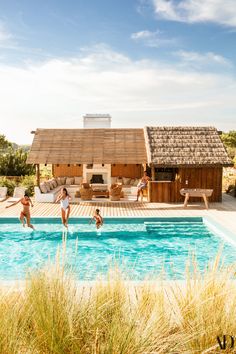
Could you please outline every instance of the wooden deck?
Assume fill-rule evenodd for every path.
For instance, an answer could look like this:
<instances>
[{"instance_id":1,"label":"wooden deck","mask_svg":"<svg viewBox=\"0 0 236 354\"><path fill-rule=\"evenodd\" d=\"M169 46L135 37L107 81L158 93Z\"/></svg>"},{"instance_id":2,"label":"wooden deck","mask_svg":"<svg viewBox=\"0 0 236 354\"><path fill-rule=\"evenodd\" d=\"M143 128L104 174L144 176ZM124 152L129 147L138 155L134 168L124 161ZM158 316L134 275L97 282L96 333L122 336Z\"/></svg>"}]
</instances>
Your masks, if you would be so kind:
<instances>
[{"instance_id":1,"label":"wooden deck","mask_svg":"<svg viewBox=\"0 0 236 354\"><path fill-rule=\"evenodd\" d=\"M210 203L209 210L204 209L204 203L190 204L187 208L183 208L183 204L176 204L137 202L132 201L114 202L107 201L79 202L81 203L71 205L71 216L91 216L96 208L99 208L103 217L165 217L204 216L208 215L230 231L236 234L236 198L227 195L223 195L223 203ZM39 217L60 216L60 208L59 204L47 203L36 203L32 209L32 216ZM19 204L8 209L4 208L8 204L7 201L0 203L0 217L15 216L19 216L21 208Z\"/></svg>"}]
</instances>

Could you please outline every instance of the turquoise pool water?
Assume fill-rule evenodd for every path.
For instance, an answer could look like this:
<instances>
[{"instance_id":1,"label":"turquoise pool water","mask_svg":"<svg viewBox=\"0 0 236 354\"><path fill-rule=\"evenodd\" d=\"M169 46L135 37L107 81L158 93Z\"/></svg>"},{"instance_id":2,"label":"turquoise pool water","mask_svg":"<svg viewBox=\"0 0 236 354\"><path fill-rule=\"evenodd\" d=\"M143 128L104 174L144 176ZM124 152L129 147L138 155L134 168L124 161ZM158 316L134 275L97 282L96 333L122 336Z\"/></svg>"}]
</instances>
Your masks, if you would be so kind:
<instances>
[{"instance_id":1,"label":"turquoise pool water","mask_svg":"<svg viewBox=\"0 0 236 354\"><path fill-rule=\"evenodd\" d=\"M133 280L151 279L157 276L164 268L166 273L166 277L170 279L183 279L186 261L190 252L195 253L200 269L204 269L209 261L214 258L221 246L222 248L226 263L236 262L236 250L231 244L223 243L223 239L216 236L206 227L201 218L175 219L161 219L152 218L148 219L107 219L101 231L97 232L94 225L89 225L88 219L71 219L67 236L66 258L65 265L67 269L72 269L78 279L83 280L93 280L100 276L106 276L108 269L117 264L127 277ZM54 260L58 247L62 246L62 236L65 231L61 224L59 219L44 219L32 220L37 230L24 229L19 223L17 219L11 219L7 221L1 218L0 225L0 279L4 280L23 279L27 270L37 268L45 264L49 257Z\"/></svg>"}]
</instances>

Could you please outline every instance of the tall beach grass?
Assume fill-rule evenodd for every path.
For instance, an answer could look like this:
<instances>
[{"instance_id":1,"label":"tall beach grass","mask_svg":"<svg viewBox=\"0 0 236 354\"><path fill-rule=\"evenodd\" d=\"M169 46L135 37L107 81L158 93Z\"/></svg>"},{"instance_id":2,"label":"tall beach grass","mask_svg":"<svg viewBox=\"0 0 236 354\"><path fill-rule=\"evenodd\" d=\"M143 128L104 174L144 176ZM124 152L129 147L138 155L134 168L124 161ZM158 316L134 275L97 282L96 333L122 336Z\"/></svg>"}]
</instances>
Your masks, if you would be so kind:
<instances>
[{"instance_id":1,"label":"tall beach grass","mask_svg":"<svg viewBox=\"0 0 236 354\"><path fill-rule=\"evenodd\" d=\"M192 353L222 353L216 338L224 334L231 335L236 334L236 288L234 282L236 266L224 267L218 257L203 275L199 273L195 261L191 261L191 268L195 270L190 274L187 267L185 281L177 282L168 282L158 281L134 283L123 281L118 272L113 272L106 282L100 280L92 284L75 282L72 275L66 275L59 261L54 264L49 264L43 269L32 273L27 276L23 290L14 290L0 289L0 354L7 354L70 354L74 353L89 354L117 354Z\"/></svg>"}]
</instances>

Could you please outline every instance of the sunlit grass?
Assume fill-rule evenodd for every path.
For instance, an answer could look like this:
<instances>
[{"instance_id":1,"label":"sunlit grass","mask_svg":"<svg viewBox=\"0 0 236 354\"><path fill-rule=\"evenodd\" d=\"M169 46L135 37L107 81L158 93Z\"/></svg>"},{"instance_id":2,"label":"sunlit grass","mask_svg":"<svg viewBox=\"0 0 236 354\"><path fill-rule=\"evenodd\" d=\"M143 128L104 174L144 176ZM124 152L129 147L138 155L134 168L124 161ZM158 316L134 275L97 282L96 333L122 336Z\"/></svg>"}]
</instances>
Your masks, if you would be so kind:
<instances>
[{"instance_id":1,"label":"sunlit grass","mask_svg":"<svg viewBox=\"0 0 236 354\"><path fill-rule=\"evenodd\" d=\"M19 291L0 291L0 353L9 354L46 354L53 353L68 354L72 353L91 354L109 353L113 354L174 353L215 353L220 352L216 337L225 334L232 335L236 334L236 294L234 281L236 266L226 267L222 266L219 256L203 274L199 274L196 262L192 260L186 271L186 280L179 282L167 282L158 280L150 282L125 282L119 272L111 272L107 281L97 281L91 286L87 283L79 283L75 281L72 275L66 275L58 255L56 264L49 264L43 269L28 275L23 290ZM190 265L193 272L189 272Z\"/></svg>"}]
</instances>

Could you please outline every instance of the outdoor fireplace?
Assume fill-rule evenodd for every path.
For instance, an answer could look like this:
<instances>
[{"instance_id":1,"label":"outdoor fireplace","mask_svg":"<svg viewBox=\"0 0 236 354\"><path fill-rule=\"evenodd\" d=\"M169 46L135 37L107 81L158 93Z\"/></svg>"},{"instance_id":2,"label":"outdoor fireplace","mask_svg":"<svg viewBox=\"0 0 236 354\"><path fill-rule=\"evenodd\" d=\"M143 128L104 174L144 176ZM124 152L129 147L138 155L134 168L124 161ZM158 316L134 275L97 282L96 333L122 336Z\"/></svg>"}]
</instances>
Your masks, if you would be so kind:
<instances>
[{"instance_id":1,"label":"outdoor fireplace","mask_svg":"<svg viewBox=\"0 0 236 354\"><path fill-rule=\"evenodd\" d=\"M104 180L102 175L100 174L93 174L91 179L90 182L92 184L104 184Z\"/></svg>"},{"instance_id":2,"label":"outdoor fireplace","mask_svg":"<svg viewBox=\"0 0 236 354\"><path fill-rule=\"evenodd\" d=\"M83 165L83 178L87 183L96 184L102 184L100 185L110 184L111 182L111 165L107 164L93 164L92 170L91 168L87 168L87 164Z\"/></svg>"}]
</instances>

